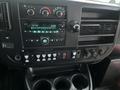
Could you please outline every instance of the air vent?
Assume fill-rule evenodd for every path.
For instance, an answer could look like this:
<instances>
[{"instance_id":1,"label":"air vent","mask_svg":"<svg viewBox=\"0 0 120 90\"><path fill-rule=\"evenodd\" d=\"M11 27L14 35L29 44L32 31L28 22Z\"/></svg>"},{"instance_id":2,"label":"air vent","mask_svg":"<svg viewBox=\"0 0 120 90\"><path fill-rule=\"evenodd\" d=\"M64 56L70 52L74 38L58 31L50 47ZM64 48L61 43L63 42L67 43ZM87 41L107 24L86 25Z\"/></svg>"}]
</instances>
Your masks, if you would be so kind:
<instances>
[{"instance_id":1,"label":"air vent","mask_svg":"<svg viewBox=\"0 0 120 90\"><path fill-rule=\"evenodd\" d=\"M6 2L0 2L0 31L10 30L11 29L11 25L10 21L9 12L8 3Z\"/></svg>"},{"instance_id":2,"label":"air vent","mask_svg":"<svg viewBox=\"0 0 120 90\"><path fill-rule=\"evenodd\" d=\"M110 35L115 34L117 29L119 16L119 12L117 11L109 10L97 9L87 8L83 8L82 12L82 16L81 20L82 18L81 26L81 30L80 35L108 35L108 34Z\"/></svg>"},{"instance_id":3,"label":"air vent","mask_svg":"<svg viewBox=\"0 0 120 90\"><path fill-rule=\"evenodd\" d=\"M83 8L82 12L81 25L80 34L79 41L79 45L93 45L108 44L113 44L115 38L114 38L116 34L117 26L118 28L119 13L118 11L110 10L99 9L87 8Z\"/></svg>"}]
</instances>

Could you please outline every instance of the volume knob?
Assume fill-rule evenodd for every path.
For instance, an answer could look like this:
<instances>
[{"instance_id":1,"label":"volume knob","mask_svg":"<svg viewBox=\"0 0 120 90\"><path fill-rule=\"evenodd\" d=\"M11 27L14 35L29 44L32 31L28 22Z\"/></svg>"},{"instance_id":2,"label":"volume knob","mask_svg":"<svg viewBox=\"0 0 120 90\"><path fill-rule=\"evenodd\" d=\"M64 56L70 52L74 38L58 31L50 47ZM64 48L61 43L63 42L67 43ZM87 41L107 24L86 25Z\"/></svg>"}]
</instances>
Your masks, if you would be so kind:
<instances>
[{"instance_id":1,"label":"volume knob","mask_svg":"<svg viewBox=\"0 0 120 90\"><path fill-rule=\"evenodd\" d=\"M28 15L31 16L35 15L35 13L34 9L28 9L27 12Z\"/></svg>"}]
</instances>

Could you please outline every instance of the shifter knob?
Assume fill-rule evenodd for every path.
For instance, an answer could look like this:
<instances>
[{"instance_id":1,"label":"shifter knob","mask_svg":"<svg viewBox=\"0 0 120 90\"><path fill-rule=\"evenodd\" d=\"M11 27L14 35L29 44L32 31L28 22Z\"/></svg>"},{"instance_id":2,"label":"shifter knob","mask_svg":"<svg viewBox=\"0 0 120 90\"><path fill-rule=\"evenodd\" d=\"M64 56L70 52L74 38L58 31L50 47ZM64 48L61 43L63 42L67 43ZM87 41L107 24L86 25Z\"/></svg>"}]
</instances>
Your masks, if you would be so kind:
<instances>
[{"instance_id":1,"label":"shifter knob","mask_svg":"<svg viewBox=\"0 0 120 90\"><path fill-rule=\"evenodd\" d=\"M71 21L70 24L70 28L71 28L73 32L79 32L80 30L80 25L78 21Z\"/></svg>"}]
</instances>

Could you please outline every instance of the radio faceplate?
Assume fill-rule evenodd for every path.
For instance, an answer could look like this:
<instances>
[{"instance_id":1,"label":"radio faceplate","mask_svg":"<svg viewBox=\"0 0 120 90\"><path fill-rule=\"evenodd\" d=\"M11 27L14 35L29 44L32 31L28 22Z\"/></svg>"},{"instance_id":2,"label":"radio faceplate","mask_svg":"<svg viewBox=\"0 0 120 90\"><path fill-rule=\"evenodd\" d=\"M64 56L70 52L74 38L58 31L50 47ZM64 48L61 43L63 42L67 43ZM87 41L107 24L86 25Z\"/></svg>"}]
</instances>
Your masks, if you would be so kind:
<instances>
[{"instance_id":1,"label":"radio faceplate","mask_svg":"<svg viewBox=\"0 0 120 90\"><path fill-rule=\"evenodd\" d=\"M61 21L61 22L50 20L52 21L43 21L39 20L41 21L24 21L20 22L22 23L22 35L23 39L24 47L28 48L45 46L60 46L65 45L65 37L66 27L66 23L65 21Z\"/></svg>"}]
</instances>

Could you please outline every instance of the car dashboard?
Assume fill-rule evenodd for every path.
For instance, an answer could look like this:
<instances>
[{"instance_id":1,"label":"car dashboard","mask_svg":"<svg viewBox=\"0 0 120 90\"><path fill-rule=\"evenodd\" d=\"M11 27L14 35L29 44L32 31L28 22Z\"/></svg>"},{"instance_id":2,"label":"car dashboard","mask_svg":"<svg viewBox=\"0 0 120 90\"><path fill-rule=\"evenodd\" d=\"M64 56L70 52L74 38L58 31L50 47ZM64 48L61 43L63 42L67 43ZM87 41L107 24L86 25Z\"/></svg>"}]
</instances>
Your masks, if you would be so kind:
<instances>
[{"instance_id":1,"label":"car dashboard","mask_svg":"<svg viewBox=\"0 0 120 90\"><path fill-rule=\"evenodd\" d=\"M79 0L73 1L75 0L35 0L37 1L31 0L0 0L0 55L1 59L0 62L10 67L28 68L25 79L28 90L37 90L41 88L44 90L51 90L52 86L51 81L55 84L52 90L63 90L93 90L88 87L92 87L91 76L88 67L84 66L84 64L92 64L97 63L105 59L112 52L113 48L118 40L120 29L119 25L120 23L119 18L119 14L120 8L118 5L110 4L92 3L79 1ZM48 79L44 79L49 77L45 76L38 72L45 72L44 75L48 71L54 72L53 70L58 67L61 68L60 71L67 66L79 65L79 68L84 68L75 72L74 70L67 76L66 76L69 71L59 73L55 74L49 74L55 76ZM80 88L76 83L77 82L77 78L84 81ZM66 77L58 77L54 80L53 78L57 75L61 75ZM63 85L64 89L60 89L60 85ZM71 87L71 79L73 84ZM78 73L73 75L73 72ZM60 83L65 83L66 86ZM40 84L42 87L38 87ZM48 88L45 88L47 84ZM85 87L87 89L81 89ZM79 73L85 73L83 74L78 74ZM37 80L41 77L42 79ZM30 73L32 75L29 77ZM29 80L32 78L34 80ZM73 89L76 87L78 89ZM47 70L46 72L43 70Z\"/></svg>"}]
</instances>

